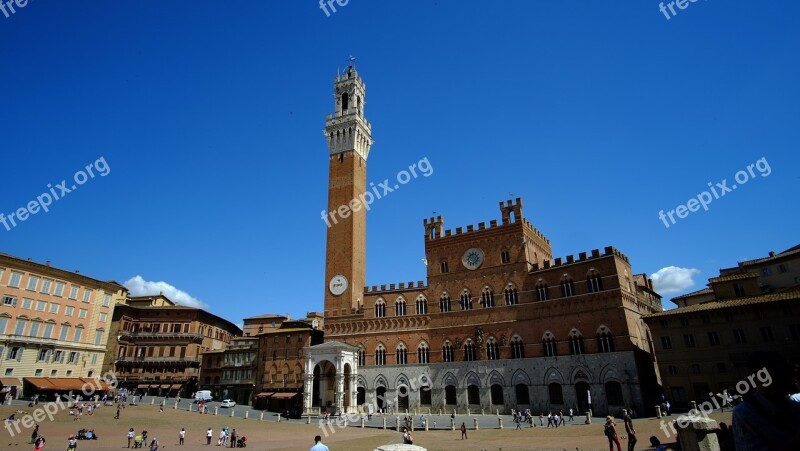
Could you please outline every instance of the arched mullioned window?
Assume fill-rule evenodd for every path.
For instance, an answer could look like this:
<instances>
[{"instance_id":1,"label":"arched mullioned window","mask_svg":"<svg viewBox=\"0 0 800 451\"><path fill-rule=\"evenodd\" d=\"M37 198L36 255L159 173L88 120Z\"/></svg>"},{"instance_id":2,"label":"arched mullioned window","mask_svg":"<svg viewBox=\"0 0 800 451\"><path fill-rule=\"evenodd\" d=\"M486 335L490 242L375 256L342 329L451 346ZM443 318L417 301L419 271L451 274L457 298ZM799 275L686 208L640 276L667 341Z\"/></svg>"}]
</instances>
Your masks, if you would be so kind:
<instances>
[{"instance_id":1,"label":"arched mullioned window","mask_svg":"<svg viewBox=\"0 0 800 451\"><path fill-rule=\"evenodd\" d=\"M464 343L464 361L476 361L476 349L474 344L470 338Z\"/></svg>"},{"instance_id":2,"label":"arched mullioned window","mask_svg":"<svg viewBox=\"0 0 800 451\"><path fill-rule=\"evenodd\" d=\"M439 304L440 302L440 311L444 313L446 312L450 312L452 307L451 303L451 299L448 293L447 292L443 292L440 297Z\"/></svg>"},{"instance_id":3,"label":"arched mullioned window","mask_svg":"<svg viewBox=\"0 0 800 451\"><path fill-rule=\"evenodd\" d=\"M490 337L487 341L486 348L487 346L487 360L498 360L500 357L500 353L499 346L497 342L494 337Z\"/></svg>"},{"instance_id":4,"label":"arched mullioned window","mask_svg":"<svg viewBox=\"0 0 800 451\"><path fill-rule=\"evenodd\" d=\"M366 365L366 354L363 345L359 345L358 354L358 366L362 366Z\"/></svg>"},{"instance_id":5,"label":"arched mullioned window","mask_svg":"<svg viewBox=\"0 0 800 451\"><path fill-rule=\"evenodd\" d=\"M604 353L614 352L614 345L613 336L610 330L606 326L602 326L598 329L597 336L598 348L599 352Z\"/></svg>"},{"instance_id":6,"label":"arched mullioned window","mask_svg":"<svg viewBox=\"0 0 800 451\"><path fill-rule=\"evenodd\" d=\"M406 314L406 302L404 298L403 297L399 297L395 302L395 310L396 316L405 316Z\"/></svg>"},{"instance_id":7,"label":"arched mullioned window","mask_svg":"<svg viewBox=\"0 0 800 451\"><path fill-rule=\"evenodd\" d=\"M442 351L442 358L443 362L453 362L453 349L452 345L450 341L446 341L443 346Z\"/></svg>"},{"instance_id":8,"label":"arched mullioned window","mask_svg":"<svg viewBox=\"0 0 800 451\"><path fill-rule=\"evenodd\" d=\"M575 290L574 283L570 277L565 274L562 278L560 283L562 295L564 297L570 297L575 295Z\"/></svg>"},{"instance_id":9,"label":"arched mullioned window","mask_svg":"<svg viewBox=\"0 0 800 451\"><path fill-rule=\"evenodd\" d=\"M377 348L376 347L375 358L375 364L378 366L382 366L386 364L386 350L383 344L379 344Z\"/></svg>"},{"instance_id":10,"label":"arched mullioned window","mask_svg":"<svg viewBox=\"0 0 800 451\"><path fill-rule=\"evenodd\" d=\"M424 342L419 344L417 351L418 353L418 363L423 364L431 363L429 357L430 351L428 345Z\"/></svg>"},{"instance_id":11,"label":"arched mullioned window","mask_svg":"<svg viewBox=\"0 0 800 451\"><path fill-rule=\"evenodd\" d=\"M516 334L511 340L511 347L512 359L520 359L524 358L524 345L521 338Z\"/></svg>"},{"instance_id":12,"label":"arched mullioned window","mask_svg":"<svg viewBox=\"0 0 800 451\"><path fill-rule=\"evenodd\" d=\"M506 305L516 305L519 303L518 296L518 292L516 288L513 284L509 284L504 291L504 296Z\"/></svg>"},{"instance_id":13,"label":"arched mullioned window","mask_svg":"<svg viewBox=\"0 0 800 451\"><path fill-rule=\"evenodd\" d=\"M472 310L472 300L471 295L469 291L465 289L462 293L460 297L460 301L461 309L464 310Z\"/></svg>"},{"instance_id":14,"label":"arched mullioned window","mask_svg":"<svg viewBox=\"0 0 800 451\"><path fill-rule=\"evenodd\" d=\"M480 302L482 307L486 308L495 307L494 294L492 290L489 286L485 286L481 294L481 298Z\"/></svg>"},{"instance_id":15,"label":"arched mullioned window","mask_svg":"<svg viewBox=\"0 0 800 451\"><path fill-rule=\"evenodd\" d=\"M553 357L557 356L557 349L556 340L552 333L548 332L543 336L543 351L545 356L549 357Z\"/></svg>"},{"instance_id":16,"label":"arched mullioned window","mask_svg":"<svg viewBox=\"0 0 800 451\"><path fill-rule=\"evenodd\" d=\"M540 279L537 283L536 288L537 296L537 300L540 301L544 301L548 300L548 287L546 283L542 280Z\"/></svg>"},{"instance_id":17,"label":"arched mullioned window","mask_svg":"<svg viewBox=\"0 0 800 451\"><path fill-rule=\"evenodd\" d=\"M588 290L590 293L594 293L599 292L603 290L602 278L596 270L592 268L587 275L587 279L586 281Z\"/></svg>"},{"instance_id":18,"label":"arched mullioned window","mask_svg":"<svg viewBox=\"0 0 800 451\"><path fill-rule=\"evenodd\" d=\"M397 346L396 351L396 363L399 365L403 365L407 364L407 354L408 352L406 346L402 343L401 343Z\"/></svg>"},{"instance_id":19,"label":"arched mullioned window","mask_svg":"<svg viewBox=\"0 0 800 451\"><path fill-rule=\"evenodd\" d=\"M574 329L570 333L569 337L570 355L580 355L584 354L584 341L582 336L578 330Z\"/></svg>"},{"instance_id":20,"label":"arched mullioned window","mask_svg":"<svg viewBox=\"0 0 800 451\"><path fill-rule=\"evenodd\" d=\"M386 313L386 305L384 300L379 298L377 302L376 300L375 309L375 317L377 318L381 318L385 317Z\"/></svg>"},{"instance_id":21,"label":"arched mullioned window","mask_svg":"<svg viewBox=\"0 0 800 451\"><path fill-rule=\"evenodd\" d=\"M417 297L416 302L416 314L419 315L424 315L428 313L428 302L426 298L421 295Z\"/></svg>"}]
</instances>

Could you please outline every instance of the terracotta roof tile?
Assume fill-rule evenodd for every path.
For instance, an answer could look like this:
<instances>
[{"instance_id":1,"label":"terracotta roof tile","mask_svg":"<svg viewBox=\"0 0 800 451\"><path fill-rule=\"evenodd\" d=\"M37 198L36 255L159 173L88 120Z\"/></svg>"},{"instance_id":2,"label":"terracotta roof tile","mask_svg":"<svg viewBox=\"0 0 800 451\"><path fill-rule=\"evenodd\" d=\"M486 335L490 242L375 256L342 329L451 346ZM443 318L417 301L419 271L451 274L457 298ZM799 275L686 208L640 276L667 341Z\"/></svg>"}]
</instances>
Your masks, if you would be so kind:
<instances>
[{"instance_id":1,"label":"terracotta roof tile","mask_svg":"<svg viewBox=\"0 0 800 451\"><path fill-rule=\"evenodd\" d=\"M714 301L673 309L644 316L646 318L651 318L675 315L726 308L768 303L789 300L800 299L800 289L793 289L788 291L743 298L739 298L723 301Z\"/></svg>"},{"instance_id":2,"label":"terracotta roof tile","mask_svg":"<svg viewBox=\"0 0 800 451\"><path fill-rule=\"evenodd\" d=\"M737 280L753 278L757 278L759 274L753 273L745 273L743 274L735 274L724 276L717 277L709 279L709 283L713 283L733 280Z\"/></svg>"}]
</instances>

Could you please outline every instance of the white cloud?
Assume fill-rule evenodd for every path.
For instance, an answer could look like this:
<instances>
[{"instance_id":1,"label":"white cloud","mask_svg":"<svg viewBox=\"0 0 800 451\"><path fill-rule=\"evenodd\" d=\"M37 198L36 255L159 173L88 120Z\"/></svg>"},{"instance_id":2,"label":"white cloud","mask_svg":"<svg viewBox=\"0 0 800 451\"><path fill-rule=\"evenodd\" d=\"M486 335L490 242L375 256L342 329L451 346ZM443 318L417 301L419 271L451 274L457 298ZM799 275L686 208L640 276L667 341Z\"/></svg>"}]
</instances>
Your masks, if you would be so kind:
<instances>
[{"instance_id":1,"label":"white cloud","mask_svg":"<svg viewBox=\"0 0 800 451\"><path fill-rule=\"evenodd\" d=\"M131 296L144 296L157 295L161 292L172 301L179 305L198 308L207 309L208 305L198 299L166 282L162 281L157 282L144 280L139 274L123 283L123 284L129 291Z\"/></svg>"},{"instance_id":2,"label":"white cloud","mask_svg":"<svg viewBox=\"0 0 800 451\"><path fill-rule=\"evenodd\" d=\"M661 269L651 275L655 290L662 295L679 292L683 291L695 285L693 276L699 274L700 270L692 268L682 268L674 266L669 266Z\"/></svg>"}]
</instances>

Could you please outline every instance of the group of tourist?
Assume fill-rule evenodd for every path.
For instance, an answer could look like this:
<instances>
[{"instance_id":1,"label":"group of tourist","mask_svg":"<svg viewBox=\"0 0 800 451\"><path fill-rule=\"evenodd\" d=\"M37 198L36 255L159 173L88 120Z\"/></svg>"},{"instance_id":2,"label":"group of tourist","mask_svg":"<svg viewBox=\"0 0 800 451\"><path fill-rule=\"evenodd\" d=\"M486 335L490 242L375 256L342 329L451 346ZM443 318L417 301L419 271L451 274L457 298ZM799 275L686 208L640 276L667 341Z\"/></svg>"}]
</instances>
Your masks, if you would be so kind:
<instances>
[{"instance_id":1,"label":"group of tourist","mask_svg":"<svg viewBox=\"0 0 800 451\"><path fill-rule=\"evenodd\" d=\"M241 448L246 446L247 437L237 434L236 428L230 430L226 427L219 431L217 446L235 448ZM210 426L206 433L206 444L210 446L214 435L213 430ZM181 446L184 442L185 436L185 429L182 428L179 434L179 438Z\"/></svg>"},{"instance_id":2,"label":"group of tourist","mask_svg":"<svg viewBox=\"0 0 800 451\"><path fill-rule=\"evenodd\" d=\"M133 441L133 448L140 448L143 446L148 446L147 438L148 432L147 430L143 430L139 435L134 432L134 428L130 428L127 434L128 448L130 448ZM157 451L160 445L158 439L154 437L150 442L149 446L151 451Z\"/></svg>"}]
</instances>

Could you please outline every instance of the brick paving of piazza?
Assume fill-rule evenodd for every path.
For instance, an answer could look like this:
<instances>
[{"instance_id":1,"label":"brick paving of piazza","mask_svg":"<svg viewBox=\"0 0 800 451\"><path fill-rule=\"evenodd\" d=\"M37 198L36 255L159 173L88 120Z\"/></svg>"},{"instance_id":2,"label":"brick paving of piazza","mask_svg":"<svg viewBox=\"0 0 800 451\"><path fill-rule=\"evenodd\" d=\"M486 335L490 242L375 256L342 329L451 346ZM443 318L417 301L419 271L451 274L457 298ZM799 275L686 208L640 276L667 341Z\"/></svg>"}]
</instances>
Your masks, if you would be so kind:
<instances>
[{"instance_id":1,"label":"brick paving of piazza","mask_svg":"<svg viewBox=\"0 0 800 451\"><path fill-rule=\"evenodd\" d=\"M146 399L142 405L125 407L119 420L113 419L116 407L100 407L93 416L84 415L77 422L65 411L58 412L53 422L45 421L41 423L40 430L47 440L46 449L55 450L66 449L68 435L81 428L94 429L100 439L89 441L79 441L78 450L110 450L127 448L126 432L132 427L138 432L144 429L148 430L148 438L157 437L161 444L160 450L178 449L188 451L210 449L205 444L205 434L208 427L213 428L214 438L211 443L215 448L217 435L222 427L235 428L239 434L247 436L249 449L262 450L308 450L313 444L313 436L322 434L318 423L306 424L306 419L276 422L275 414L265 412L265 421L259 421L261 411L249 410L250 419L239 418L245 413L245 408L233 409L237 417L231 418L229 409L219 409L220 415L203 415L187 411L188 403L183 402L179 410L168 408L162 413ZM477 418L482 429L468 431L468 440L462 442L459 430L449 431L450 416L426 416L432 425L435 420L439 429L447 426L447 430L414 431L415 443L431 451L446 450L608 450L607 441L603 434L603 418L594 418L591 425L583 424L585 417L575 417L576 422L557 428L528 428L516 430L510 416L504 416L504 430L497 429L498 420L496 415L472 416L461 414L457 416L457 426L463 421L471 428ZM322 441L333 451L370 451L378 446L393 443L402 443L401 434L378 427L368 427L361 430L360 425L343 428L336 427L335 422L331 427L335 431ZM659 428L660 420L652 418L634 420L638 438L637 450L649 449L649 437L654 434L668 444ZM11 438L7 430L3 431L0 446L3 450L30 449L30 428ZM33 413L34 409L17 400L13 406L0 406L0 415L6 418L17 410ZM717 413L712 414L712 418L730 424L730 412ZM178 432L182 427L187 429L186 445L178 446ZM373 416L371 424L382 425L382 417ZM395 416L386 416L390 428L395 424ZM621 439L622 447L626 448L628 441ZM618 430L625 431L620 421ZM24 415L17 413L19 420ZM415 424L420 420L416 415Z\"/></svg>"}]
</instances>

